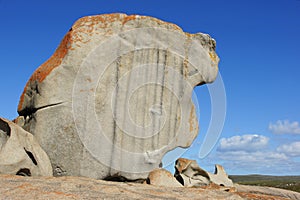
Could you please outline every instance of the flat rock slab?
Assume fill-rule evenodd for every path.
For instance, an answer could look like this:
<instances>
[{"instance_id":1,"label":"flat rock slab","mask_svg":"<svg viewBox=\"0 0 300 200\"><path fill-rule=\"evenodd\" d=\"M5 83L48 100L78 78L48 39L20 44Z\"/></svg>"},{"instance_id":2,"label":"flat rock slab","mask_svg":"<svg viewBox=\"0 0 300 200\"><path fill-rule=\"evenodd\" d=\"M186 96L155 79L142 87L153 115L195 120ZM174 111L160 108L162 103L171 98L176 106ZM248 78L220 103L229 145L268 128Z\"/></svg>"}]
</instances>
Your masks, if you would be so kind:
<instances>
[{"instance_id":1,"label":"flat rock slab","mask_svg":"<svg viewBox=\"0 0 300 200\"><path fill-rule=\"evenodd\" d=\"M0 175L0 182L1 186L0 191L1 194L0 199L242 199L237 195L227 192L215 190L211 190L187 188L182 189L180 188L169 188L133 183L129 183L111 182L80 177L38 178L40 179L32 178L26 178L14 176Z\"/></svg>"},{"instance_id":2,"label":"flat rock slab","mask_svg":"<svg viewBox=\"0 0 300 200\"><path fill-rule=\"evenodd\" d=\"M244 185L234 184L234 186L240 194L241 195L245 197L250 197L256 194L260 194L276 196L277 197L276 199L284 198L296 200L300 200L300 193L292 191L282 189L278 188L269 187L257 186Z\"/></svg>"},{"instance_id":3,"label":"flat rock slab","mask_svg":"<svg viewBox=\"0 0 300 200\"><path fill-rule=\"evenodd\" d=\"M216 200L220 199L225 200L253 199L266 200L278 200L297 199L295 198L287 198L270 194L258 193L252 192L248 187L248 191L240 192L228 192L221 190L217 187L195 188L178 188L155 186L145 184L131 183L112 182L81 177L24 177L8 175L0 175L0 199L12 199L16 200L21 199L99 199L177 199L190 199L201 200L212 199Z\"/></svg>"},{"instance_id":4,"label":"flat rock slab","mask_svg":"<svg viewBox=\"0 0 300 200\"><path fill-rule=\"evenodd\" d=\"M85 17L78 20L66 35L53 55L35 71L28 82L20 99L18 110L20 117L15 121L25 129L35 135L40 144L50 157L55 176L71 175L76 176L84 176L100 179L104 179L113 176L121 176L131 180L136 179L146 178L149 172L159 166L162 158L165 153L177 147L189 147L198 134L198 124L196 110L191 99L193 88L198 85L213 82L217 76L219 59L215 52L215 42L209 35L200 33L194 34L184 33L178 26L150 17L134 15L130 16L123 14L111 14Z\"/></svg>"}]
</instances>

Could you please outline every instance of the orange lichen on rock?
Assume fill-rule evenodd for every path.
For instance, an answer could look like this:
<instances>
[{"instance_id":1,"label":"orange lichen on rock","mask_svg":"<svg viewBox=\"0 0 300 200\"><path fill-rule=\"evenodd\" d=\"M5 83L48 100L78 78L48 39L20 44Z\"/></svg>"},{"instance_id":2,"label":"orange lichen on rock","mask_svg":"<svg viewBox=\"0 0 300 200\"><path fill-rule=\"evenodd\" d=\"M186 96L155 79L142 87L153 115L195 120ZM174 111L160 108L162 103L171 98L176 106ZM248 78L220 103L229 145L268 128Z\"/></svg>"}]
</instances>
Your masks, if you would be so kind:
<instances>
[{"instance_id":1,"label":"orange lichen on rock","mask_svg":"<svg viewBox=\"0 0 300 200\"><path fill-rule=\"evenodd\" d=\"M248 193L244 192L237 192L237 194L243 198L247 199L256 200L288 200L288 198L281 197L277 196L273 196L269 195L261 194Z\"/></svg>"},{"instance_id":2,"label":"orange lichen on rock","mask_svg":"<svg viewBox=\"0 0 300 200\"><path fill-rule=\"evenodd\" d=\"M71 46L72 40L71 31L67 33L67 34L64 38L59 46L53 55L35 71L30 80L31 82L37 80L40 82L42 82L50 73L54 68L60 65L63 59L66 55Z\"/></svg>"},{"instance_id":3,"label":"orange lichen on rock","mask_svg":"<svg viewBox=\"0 0 300 200\"><path fill-rule=\"evenodd\" d=\"M193 105L192 108L192 109L191 109L189 121L190 129L191 133L194 129L194 128L195 114L194 116L195 111L194 108L195 109Z\"/></svg>"},{"instance_id":4,"label":"orange lichen on rock","mask_svg":"<svg viewBox=\"0 0 300 200\"><path fill-rule=\"evenodd\" d=\"M60 65L63 59L66 55L71 46L72 40L72 30L70 30L65 36L53 55L35 71L27 83L21 96L20 99L18 107L18 111L22 110L22 106L24 101L24 97L27 88L30 84L31 83L36 81L41 82L50 74L53 69Z\"/></svg>"},{"instance_id":5,"label":"orange lichen on rock","mask_svg":"<svg viewBox=\"0 0 300 200\"><path fill-rule=\"evenodd\" d=\"M213 52L209 52L209 55L212 61L216 63L217 63L217 58L218 60L216 53Z\"/></svg>"},{"instance_id":6,"label":"orange lichen on rock","mask_svg":"<svg viewBox=\"0 0 300 200\"><path fill-rule=\"evenodd\" d=\"M64 57L65 57L69 50L74 50L72 46L73 43L76 43L77 46L80 47L80 43L85 43L90 40L84 41L83 40L82 36L78 33L82 32L90 34L94 31L95 25L97 25L101 28L107 28L109 24L116 21L120 21L124 25L129 21L134 20L138 18L143 19L147 18L146 16L132 15L128 16L125 14L116 13L112 14L108 14L91 16L83 17L77 20L74 24L70 30L65 36L57 49L53 55L35 71L27 83L21 96L18 107L18 111L21 111L23 109L24 97L26 93L27 87L32 83L36 81L41 82L50 74L53 69L60 65ZM159 19L152 18L156 23L161 24L165 24L169 25L182 32L182 29L177 26L177 25L159 20Z\"/></svg>"},{"instance_id":7,"label":"orange lichen on rock","mask_svg":"<svg viewBox=\"0 0 300 200\"><path fill-rule=\"evenodd\" d=\"M116 21L121 21L122 25L123 25L130 21L138 19L145 19L148 17L146 16L134 15L130 15L128 16L124 14L118 13L114 13L112 14L108 14L98 15L83 17L77 20L73 26L74 29L76 29L80 27L84 24L90 23L90 25L93 25L101 23L103 28L107 27L107 25ZM165 24L171 26L176 30L183 32L181 28L178 26L174 24L166 22L160 20L155 18L151 18L151 20L155 21L158 24ZM187 33L185 33L188 35L191 35Z\"/></svg>"},{"instance_id":8,"label":"orange lichen on rock","mask_svg":"<svg viewBox=\"0 0 300 200\"><path fill-rule=\"evenodd\" d=\"M180 173L186 169L187 167L191 162L190 160L183 158L179 158L176 162L176 168L178 171Z\"/></svg>"},{"instance_id":9,"label":"orange lichen on rock","mask_svg":"<svg viewBox=\"0 0 300 200\"><path fill-rule=\"evenodd\" d=\"M122 23L123 25L127 23L129 21L134 20L138 18L143 18L138 15L131 15L126 17L125 17Z\"/></svg>"},{"instance_id":10,"label":"orange lichen on rock","mask_svg":"<svg viewBox=\"0 0 300 200\"><path fill-rule=\"evenodd\" d=\"M103 15L99 15L83 17L77 20L73 26L73 29L78 29L84 25L92 26L96 24L101 25L99 24L103 25L100 27L104 28L108 25L107 24L111 23L120 19L122 14L107 14Z\"/></svg>"}]
</instances>

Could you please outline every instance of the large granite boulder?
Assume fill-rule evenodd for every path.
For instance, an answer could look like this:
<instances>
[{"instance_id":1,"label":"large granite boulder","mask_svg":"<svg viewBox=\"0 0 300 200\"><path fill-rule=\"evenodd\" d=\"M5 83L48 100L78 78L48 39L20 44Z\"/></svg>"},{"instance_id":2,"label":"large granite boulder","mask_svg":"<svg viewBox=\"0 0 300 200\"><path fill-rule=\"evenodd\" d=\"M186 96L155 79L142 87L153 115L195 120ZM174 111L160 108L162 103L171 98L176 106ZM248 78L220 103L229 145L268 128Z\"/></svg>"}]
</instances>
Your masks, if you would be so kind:
<instances>
[{"instance_id":1,"label":"large granite boulder","mask_svg":"<svg viewBox=\"0 0 300 200\"><path fill-rule=\"evenodd\" d=\"M35 71L29 80L20 99L18 110L20 116L17 121L25 129L34 134L40 144L45 150L49 156L56 176L63 175L84 176L100 179L118 176L130 179L137 179L146 178L149 172L159 166L165 153L177 147L189 147L199 132L196 112L191 97L193 88L198 85L214 82L218 71L218 57L215 52L215 42L209 35L200 33L194 34L184 33L178 26L150 17L134 15L130 16L123 14L108 14L81 18L70 29L53 55Z\"/></svg>"},{"instance_id":2,"label":"large granite boulder","mask_svg":"<svg viewBox=\"0 0 300 200\"><path fill-rule=\"evenodd\" d=\"M27 176L52 176L52 169L50 161L47 155L40 146L32 134L29 133L14 123L0 117L0 174L9 174Z\"/></svg>"}]
</instances>

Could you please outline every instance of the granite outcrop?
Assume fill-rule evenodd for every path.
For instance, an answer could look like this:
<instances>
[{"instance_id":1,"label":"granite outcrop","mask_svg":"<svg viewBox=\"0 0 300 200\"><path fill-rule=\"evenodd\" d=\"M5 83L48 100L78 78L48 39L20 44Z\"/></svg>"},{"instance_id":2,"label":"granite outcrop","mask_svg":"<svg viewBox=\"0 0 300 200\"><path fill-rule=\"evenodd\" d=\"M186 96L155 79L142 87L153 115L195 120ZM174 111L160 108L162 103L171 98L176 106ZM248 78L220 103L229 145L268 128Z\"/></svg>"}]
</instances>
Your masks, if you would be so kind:
<instances>
[{"instance_id":1,"label":"granite outcrop","mask_svg":"<svg viewBox=\"0 0 300 200\"><path fill-rule=\"evenodd\" d=\"M165 153L177 147L189 147L198 133L198 124L196 110L191 98L193 88L198 85L213 82L217 76L219 58L215 52L216 42L209 35L201 33L193 34L185 33L177 26L152 17L134 15L128 16L124 14L107 14L84 17L76 21L64 38L53 55L34 72L25 87L18 106L19 115L16 122L26 130L34 135L51 160L54 176L82 176L99 179L108 179L112 177L122 177L129 180L145 179L151 170L158 168Z\"/></svg>"}]
</instances>

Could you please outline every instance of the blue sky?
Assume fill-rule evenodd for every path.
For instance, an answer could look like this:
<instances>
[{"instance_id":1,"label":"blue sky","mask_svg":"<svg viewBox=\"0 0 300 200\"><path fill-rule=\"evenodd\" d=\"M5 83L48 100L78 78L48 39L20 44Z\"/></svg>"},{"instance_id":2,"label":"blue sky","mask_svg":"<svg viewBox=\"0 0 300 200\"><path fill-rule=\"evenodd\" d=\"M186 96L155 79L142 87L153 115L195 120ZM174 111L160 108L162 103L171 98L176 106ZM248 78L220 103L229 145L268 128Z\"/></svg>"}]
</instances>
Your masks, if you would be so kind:
<instances>
[{"instance_id":1,"label":"blue sky","mask_svg":"<svg viewBox=\"0 0 300 200\"><path fill-rule=\"evenodd\" d=\"M70 1L0 0L0 20L1 24L0 39L0 62L1 72L0 85L1 89L0 108L0 116L10 119L17 117L16 110L20 96L27 81L36 68L49 58L73 23L82 16L106 13L122 12L128 14L149 15L179 25L184 31L193 33L202 32L210 34L217 42L217 52L221 60L219 64L220 73L225 87L227 107L225 123L219 140L209 155L204 158L199 158L199 152L204 137L207 133L208 126L211 118L211 110L210 93L206 86L195 89L200 111L200 134L192 146L183 156L197 160L201 167L211 171L216 163L222 164L230 174L253 174L300 175L299 169L300 165L300 95L299 91L300 81L300 0L230 0L226 1L216 0L207 1L191 0L180 1L176 0L170 1L164 0L158 1L114 0L108 1L98 0L82 1L76 0Z\"/></svg>"}]
</instances>

